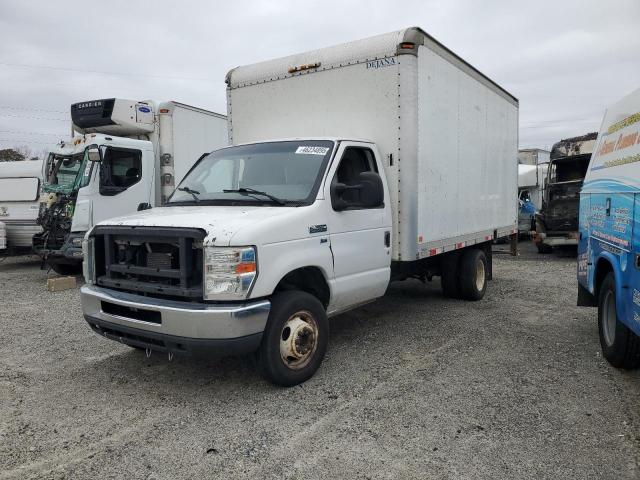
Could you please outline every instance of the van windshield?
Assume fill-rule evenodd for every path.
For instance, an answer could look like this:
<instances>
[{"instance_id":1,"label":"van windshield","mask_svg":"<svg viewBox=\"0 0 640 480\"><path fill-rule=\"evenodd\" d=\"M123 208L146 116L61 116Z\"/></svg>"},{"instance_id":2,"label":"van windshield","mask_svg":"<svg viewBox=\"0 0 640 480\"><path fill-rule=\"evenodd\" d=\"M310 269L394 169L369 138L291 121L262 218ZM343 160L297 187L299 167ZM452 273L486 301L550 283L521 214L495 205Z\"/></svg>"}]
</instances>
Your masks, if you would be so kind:
<instances>
[{"instance_id":1,"label":"van windshield","mask_svg":"<svg viewBox=\"0 0 640 480\"><path fill-rule=\"evenodd\" d=\"M263 205L300 205L312 203L316 195L325 169L334 147L334 141L283 141L237 146L216 151L202 158L189 172L172 195L166 204L191 204L203 202L210 204L224 204L253 203Z\"/></svg>"}]
</instances>

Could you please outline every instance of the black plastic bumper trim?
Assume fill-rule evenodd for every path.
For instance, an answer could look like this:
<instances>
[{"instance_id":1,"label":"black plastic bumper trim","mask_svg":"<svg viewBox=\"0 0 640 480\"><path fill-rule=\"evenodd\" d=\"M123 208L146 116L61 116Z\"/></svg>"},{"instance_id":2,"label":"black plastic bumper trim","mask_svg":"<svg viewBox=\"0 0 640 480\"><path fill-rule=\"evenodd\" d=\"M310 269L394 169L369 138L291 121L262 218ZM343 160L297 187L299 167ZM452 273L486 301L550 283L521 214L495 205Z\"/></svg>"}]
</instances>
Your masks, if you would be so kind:
<instances>
[{"instance_id":1,"label":"black plastic bumper trim","mask_svg":"<svg viewBox=\"0 0 640 480\"><path fill-rule=\"evenodd\" d=\"M84 315L85 319L94 332L109 339L135 347L157 351L193 356L240 355L256 351L261 343L262 332L242 337L225 339L203 339L177 336L137 329L105 321L89 315Z\"/></svg>"}]
</instances>

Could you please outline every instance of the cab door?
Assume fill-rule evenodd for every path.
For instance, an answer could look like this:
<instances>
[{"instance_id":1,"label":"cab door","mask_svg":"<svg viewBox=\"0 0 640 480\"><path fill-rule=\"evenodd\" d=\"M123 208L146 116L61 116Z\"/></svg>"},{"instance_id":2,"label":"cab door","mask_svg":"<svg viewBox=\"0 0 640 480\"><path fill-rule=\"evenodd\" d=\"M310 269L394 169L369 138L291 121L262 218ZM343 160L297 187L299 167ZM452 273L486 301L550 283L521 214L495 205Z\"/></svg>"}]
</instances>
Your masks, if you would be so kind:
<instances>
[{"instance_id":1,"label":"cab door","mask_svg":"<svg viewBox=\"0 0 640 480\"><path fill-rule=\"evenodd\" d=\"M342 142L331 167L324 188L328 211L327 218L331 249L334 257L335 295L334 308L339 309L365 302L383 295L390 280L391 248L391 228L392 224L389 195L385 177L374 145L355 142ZM357 188L361 172L370 172L380 175L382 182L383 198L379 205L372 206L363 206ZM336 202L336 197L332 198L332 187L337 184L346 187L340 196L343 202Z\"/></svg>"},{"instance_id":2,"label":"cab door","mask_svg":"<svg viewBox=\"0 0 640 480\"><path fill-rule=\"evenodd\" d=\"M110 218L135 213L141 203L153 203L152 191L154 174L154 157L151 143L146 141L136 142L136 146L108 146L102 152L102 158L99 168L95 168L92 195L92 225Z\"/></svg>"}]
</instances>

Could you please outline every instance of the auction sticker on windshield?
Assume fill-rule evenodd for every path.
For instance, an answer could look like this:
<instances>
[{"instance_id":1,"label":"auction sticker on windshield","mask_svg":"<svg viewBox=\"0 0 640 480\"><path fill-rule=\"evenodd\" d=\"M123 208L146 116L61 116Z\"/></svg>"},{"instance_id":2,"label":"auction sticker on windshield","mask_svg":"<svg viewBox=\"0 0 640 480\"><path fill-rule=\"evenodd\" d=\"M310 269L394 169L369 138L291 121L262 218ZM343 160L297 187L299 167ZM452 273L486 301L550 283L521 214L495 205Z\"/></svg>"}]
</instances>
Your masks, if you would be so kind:
<instances>
[{"instance_id":1,"label":"auction sticker on windshield","mask_svg":"<svg viewBox=\"0 0 640 480\"><path fill-rule=\"evenodd\" d=\"M323 155L325 155L329 149L328 147L308 146L299 146L296 151L295 153L298 154Z\"/></svg>"}]
</instances>

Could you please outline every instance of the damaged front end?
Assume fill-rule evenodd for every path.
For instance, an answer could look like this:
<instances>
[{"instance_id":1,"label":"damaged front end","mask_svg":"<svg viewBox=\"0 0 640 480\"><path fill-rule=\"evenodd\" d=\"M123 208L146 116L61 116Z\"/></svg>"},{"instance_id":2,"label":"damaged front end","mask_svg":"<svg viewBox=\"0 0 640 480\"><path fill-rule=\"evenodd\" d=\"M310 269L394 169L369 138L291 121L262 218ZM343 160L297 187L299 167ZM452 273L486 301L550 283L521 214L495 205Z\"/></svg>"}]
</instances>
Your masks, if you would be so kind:
<instances>
[{"instance_id":1,"label":"damaged front end","mask_svg":"<svg viewBox=\"0 0 640 480\"><path fill-rule=\"evenodd\" d=\"M43 231L33 236L33 251L46 262L60 262L64 263L68 260L74 262L82 259L82 238L74 239L70 236L76 197L76 193L67 194L50 192L44 193L40 199L40 208L37 221Z\"/></svg>"},{"instance_id":2,"label":"damaged front end","mask_svg":"<svg viewBox=\"0 0 640 480\"><path fill-rule=\"evenodd\" d=\"M87 176L82 174L85 170L86 161L83 149L79 151L74 150L61 153L51 153L47 162L46 179L41 197L37 222L42 228L42 232L35 235L32 243L34 252L50 265L78 265L82 260L82 235L73 235L71 232L75 206L79 188L83 186L83 182Z\"/></svg>"}]
</instances>

